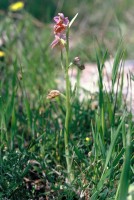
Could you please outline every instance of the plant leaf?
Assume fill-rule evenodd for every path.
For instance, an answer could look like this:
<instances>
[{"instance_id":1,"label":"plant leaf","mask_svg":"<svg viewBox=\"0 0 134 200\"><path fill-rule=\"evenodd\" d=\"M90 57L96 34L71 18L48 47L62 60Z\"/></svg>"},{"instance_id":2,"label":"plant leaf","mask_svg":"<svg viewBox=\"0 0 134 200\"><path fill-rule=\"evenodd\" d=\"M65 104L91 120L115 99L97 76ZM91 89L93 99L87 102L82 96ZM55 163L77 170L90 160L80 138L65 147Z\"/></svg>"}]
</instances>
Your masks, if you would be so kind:
<instances>
[{"instance_id":1,"label":"plant leaf","mask_svg":"<svg viewBox=\"0 0 134 200\"><path fill-rule=\"evenodd\" d=\"M69 29L77 17L78 16L78 12L74 17L69 24Z\"/></svg>"}]
</instances>

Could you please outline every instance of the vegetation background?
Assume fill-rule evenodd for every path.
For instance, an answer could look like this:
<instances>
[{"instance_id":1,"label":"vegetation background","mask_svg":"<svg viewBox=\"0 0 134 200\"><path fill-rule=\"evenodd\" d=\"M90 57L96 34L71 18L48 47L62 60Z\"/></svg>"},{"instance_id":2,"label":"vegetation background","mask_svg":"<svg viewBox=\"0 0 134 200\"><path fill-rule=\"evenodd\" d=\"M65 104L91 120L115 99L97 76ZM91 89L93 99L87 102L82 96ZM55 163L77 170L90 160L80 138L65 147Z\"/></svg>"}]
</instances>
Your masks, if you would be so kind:
<instances>
[{"instance_id":1,"label":"vegetation background","mask_svg":"<svg viewBox=\"0 0 134 200\"><path fill-rule=\"evenodd\" d=\"M112 57L115 58L113 74L112 73L113 85L118 82L117 71L120 70L119 64L122 59L134 59L134 53L133 47L134 41L134 4L133 0L75 0L71 1L59 0L24 0L25 5L24 9L16 12L12 12L8 9L10 4L17 1L7 0L0 0L0 51L4 51L5 55L0 57L0 150L1 161L0 168L1 173L0 188L0 199L42 199L117 199L121 200L132 199L134 195L133 157L134 129L132 113L128 111L122 97L122 87L121 85L118 94L113 91L109 94L103 90L102 83L103 76L102 72L104 61ZM80 56L84 62L94 62L98 64L99 82L99 92L91 95L91 99L84 99L82 102L77 95L72 106L73 110L71 126L71 136L70 148L72 153L73 163L76 178L72 186L68 185L66 179L66 168L64 151L63 132L64 117L65 113L64 104L63 100L59 99L52 101L48 101L46 97L49 91L58 87L57 81L61 75L60 57L59 52L50 48L50 45L53 39L53 18L58 12L62 12L71 19L78 12L78 17L71 29L70 37L70 62L76 56ZM92 109L92 105L95 101L99 102L98 108ZM122 40L125 45L120 45Z\"/></svg>"}]
</instances>

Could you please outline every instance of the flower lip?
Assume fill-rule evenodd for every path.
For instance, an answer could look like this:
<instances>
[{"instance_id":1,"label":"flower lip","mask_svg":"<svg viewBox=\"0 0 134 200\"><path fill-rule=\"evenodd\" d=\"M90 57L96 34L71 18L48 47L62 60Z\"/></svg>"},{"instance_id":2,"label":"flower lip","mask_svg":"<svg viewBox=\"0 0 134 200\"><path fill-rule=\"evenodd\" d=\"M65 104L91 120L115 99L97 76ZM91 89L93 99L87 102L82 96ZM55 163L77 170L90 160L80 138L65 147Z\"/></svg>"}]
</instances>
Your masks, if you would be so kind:
<instances>
[{"instance_id":1,"label":"flower lip","mask_svg":"<svg viewBox=\"0 0 134 200\"><path fill-rule=\"evenodd\" d=\"M60 33L64 31L66 28L67 27L63 24L56 24L54 27L54 34Z\"/></svg>"}]
</instances>

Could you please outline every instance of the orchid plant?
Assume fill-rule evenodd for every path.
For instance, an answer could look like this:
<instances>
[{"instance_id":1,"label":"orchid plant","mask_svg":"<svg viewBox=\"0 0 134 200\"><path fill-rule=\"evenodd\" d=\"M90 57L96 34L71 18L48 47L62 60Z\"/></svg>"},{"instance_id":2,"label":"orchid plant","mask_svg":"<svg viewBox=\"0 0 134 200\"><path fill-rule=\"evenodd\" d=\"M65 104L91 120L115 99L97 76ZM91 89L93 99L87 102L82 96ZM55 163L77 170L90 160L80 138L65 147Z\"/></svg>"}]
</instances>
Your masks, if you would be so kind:
<instances>
[{"instance_id":1,"label":"orchid plant","mask_svg":"<svg viewBox=\"0 0 134 200\"><path fill-rule=\"evenodd\" d=\"M55 16L54 19L55 24L54 27L54 34L55 38L51 45L52 48L57 47L59 47L61 52L61 64L63 69L64 69L66 85L66 95L65 99L66 103L66 114L65 118L64 135L65 154L67 167L68 181L70 184L74 179L74 174L72 168L72 159L70 155L69 143L70 135L70 130L69 130L71 118L71 88L68 71L71 64L69 61L69 31L71 26L76 18L78 14L75 15L73 19L72 19L70 23L68 17L65 17L63 13L58 13L58 16ZM60 95L62 94L59 92L55 92L55 90L52 90L48 96L49 99L54 98ZM64 57L63 53L63 49L65 49L65 67L63 64L63 57Z\"/></svg>"}]
</instances>

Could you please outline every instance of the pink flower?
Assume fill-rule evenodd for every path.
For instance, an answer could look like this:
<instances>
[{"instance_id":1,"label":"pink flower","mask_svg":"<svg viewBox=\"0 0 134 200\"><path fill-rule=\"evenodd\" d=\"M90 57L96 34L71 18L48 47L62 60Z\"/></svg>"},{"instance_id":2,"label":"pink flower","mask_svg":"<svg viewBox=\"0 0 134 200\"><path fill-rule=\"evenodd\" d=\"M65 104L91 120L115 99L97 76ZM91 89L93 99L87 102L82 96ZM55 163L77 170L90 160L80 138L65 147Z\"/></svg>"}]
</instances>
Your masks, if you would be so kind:
<instances>
[{"instance_id":1,"label":"pink flower","mask_svg":"<svg viewBox=\"0 0 134 200\"><path fill-rule=\"evenodd\" d=\"M63 48L65 46L66 40L66 35L64 33L69 23L68 17L64 17L64 14L62 13L58 13L58 16L56 16L55 15L54 20L56 24L54 26L54 32L55 38L53 42L51 43L51 47L54 48L56 46L60 46L60 48Z\"/></svg>"},{"instance_id":2,"label":"pink flower","mask_svg":"<svg viewBox=\"0 0 134 200\"><path fill-rule=\"evenodd\" d=\"M58 47L63 48L65 46L66 40L66 35L64 34L56 34L55 37L54 41L51 43L51 47L54 48L56 46L60 46Z\"/></svg>"}]
</instances>

